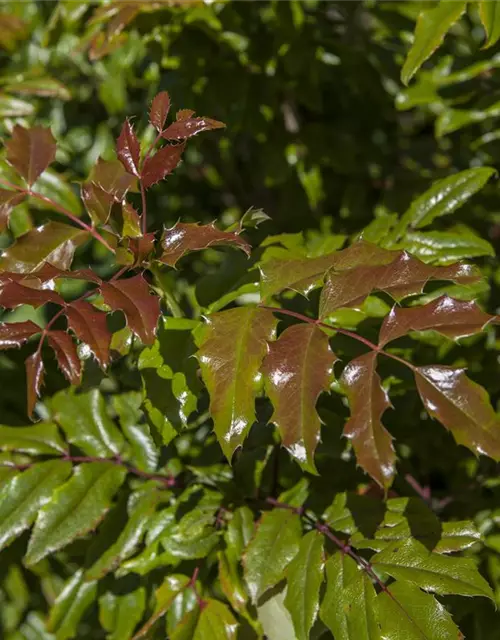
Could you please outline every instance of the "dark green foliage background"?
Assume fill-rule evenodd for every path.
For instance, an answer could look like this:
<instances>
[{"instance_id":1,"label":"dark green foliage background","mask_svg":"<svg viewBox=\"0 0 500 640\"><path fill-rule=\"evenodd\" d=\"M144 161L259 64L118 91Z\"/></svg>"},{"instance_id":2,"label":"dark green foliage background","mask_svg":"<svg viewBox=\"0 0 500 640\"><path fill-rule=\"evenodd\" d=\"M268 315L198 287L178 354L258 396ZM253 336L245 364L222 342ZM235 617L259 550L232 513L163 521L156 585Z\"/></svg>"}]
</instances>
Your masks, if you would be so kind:
<instances>
[{"instance_id":1,"label":"dark green foliage background","mask_svg":"<svg viewBox=\"0 0 500 640\"><path fill-rule=\"evenodd\" d=\"M150 226L157 229L179 220L208 222L216 218L229 227L251 206L263 209L272 219L247 235L255 246L267 234L311 232L313 240L329 242L333 233L354 236L377 220L382 225L393 214L402 215L412 200L438 179L467 168L484 165L500 168L500 140L488 142L484 135L496 131L497 121L493 117L441 136L436 135L435 123L453 108L483 110L500 98L500 81L493 55L500 55L500 45L482 51L483 35L474 7L457 25L408 90L398 77L422 2L318 2L314 0L277 2L261 1L169 8L139 15L126 29L125 43L112 54L91 62L82 44L93 5L69 2L3 2L2 9L28 22L30 35L0 52L1 82L7 87L21 78L38 79L42 92L48 77L59 80L71 96L15 96L34 105L34 113L20 121L50 125L59 141L56 169L75 182L83 180L98 156L113 157L114 141L126 116L134 113L139 132L147 125L147 106L158 91L168 90L176 105L225 122L228 129L197 138L190 144L179 170L151 192L148 208ZM399 375L390 392L395 410L386 415L385 424L400 444L398 473L394 488L400 495L415 495L406 474L428 488L443 519L474 519L487 539L481 554L482 570L500 594L498 465L485 457L477 460L466 449L456 446L451 435L423 414L420 402L406 374L383 362L380 376ZM407 342L406 354L416 364L435 362L468 367L470 377L486 387L496 408L500 389L499 367L500 343L492 331L454 346L437 339ZM317 508L325 507L337 491L353 490L366 479L351 459L340 458L345 443L338 438L348 411L338 398L320 402L320 411L332 428L325 430L318 455ZM183 307L188 308L190 286L205 307L246 276L248 265L244 256L225 251L188 258L175 285ZM463 233L483 237L497 250L500 242L500 203L497 180L493 180L450 218L435 220L433 230L459 228ZM0 419L3 424L25 424L24 350L0 354ZM461 600L453 612L467 637L482 640L498 638L499 619L491 604ZM139 389L140 381L132 358L117 361L106 380L96 368L89 367L83 385L90 388L102 381L105 392ZM485 309L494 314L500 305L500 268L495 256L477 259L491 287L479 295ZM78 255L79 264L90 264L105 276L109 267L98 247ZM284 489L299 478L298 469L282 454L280 484ZM44 211L22 211L15 220L20 229L44 218ZM465 70L460 80L441 87L438 72L448 66L454 71ZM47 395L65 386L54 362L47 379ZM214 442L203 452L203 465L219 460L220 452ZM0 118L0 134L7 137L15 118ZM358 346L345 342L343 354L352 358ZM379 322L368 318L363 326L368 335ZM478 75L469 68L483 60L484 68ZM200 463L201 454L194 452L193 464Z\"/></svg>"}]
</instances>

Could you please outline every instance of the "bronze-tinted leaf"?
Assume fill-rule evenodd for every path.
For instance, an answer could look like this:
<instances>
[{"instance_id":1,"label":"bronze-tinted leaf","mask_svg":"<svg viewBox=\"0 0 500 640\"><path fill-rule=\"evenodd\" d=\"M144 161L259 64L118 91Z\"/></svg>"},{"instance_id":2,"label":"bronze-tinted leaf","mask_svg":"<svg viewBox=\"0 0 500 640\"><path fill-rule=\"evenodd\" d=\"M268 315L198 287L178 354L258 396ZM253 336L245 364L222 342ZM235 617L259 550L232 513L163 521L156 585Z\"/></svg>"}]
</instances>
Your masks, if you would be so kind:
<instances>
[{"instance_id":1,"label":"bronze-tinted leaf","mask_svg":"<svg viewBox=\"0 0 500 640\"><path fill-rule=\"evenodd\" d=\"M169 93L164 91L157 94L152 101L150 111L149 118L151 125L155 127L158 132L162 132L167 118L171 103Z\"/></svg>"},{"instance_id":2,"label":"bronze-tinted leaf","mask_svg":"<svg viewBox=\"0 0 500 640\"><path fill-rule=\"evenodd\" d=\"M222 231L216 228L214 224L200 225L196 223L177 223L174 227L165 230L162 240L163 253L160 258L162 262L171 266L175 266L178 260L188 252L206 249L207 247L215 245L233 245L241 249L249 256L252 247L236 233Z\"/></svg>"},{"instance_id":3,"label":"bronze-tinted leaf","mask_svg":"<svg viewBox=\"0 0 500 640\"><path fill-rule=\"evenodd\" d=\"M15 273L30 273L38 270L47 262L60 269L65 270L70 268L75 248L88 238L89 234L85 231L59 222L51 221L41 226L31 230L17 239L15 243L2 252L0 256L0 271L7 271Z\"/></svg>"},{"instance_id":4,"label":"bronze-tinted leaf","mask_svg":"<svg viewBox=\"0 0 500 640\"><path fill-rule=\"evenodd\" d=\"M404 335L411 331L435 330L450 338L455 339L481 332L482 330L494 317L482 311L474 301L467 302L454 299L448 296L442 296L423 306L418 306L407 308L393 307L390 313L385 319L380 331L379 345L384 345L388 342Z\"/></svg>"},{"instance_id":5,"label":"bronze-tinted leaf","mask_svg":"<svg viewBox=\"0 0 500 640\"><path fill-rule=\"evenodd\" d=\"M14 191L10 191L0 188L0 232L4 231L8 225L10 215L14 207L25 199L25 194Z\"/></svg>"},{"instance_id":6,"label":"bronze-tinted leaf","mask_svg":"<svg viewBox=\"0 0 500 640\"><path fill-rule=\"evenodd\" d=\"M383 291L391 295L395 300L400 300L407 296L422 292L425 285L430 279L451 280L460 283L468 283L477 281L481 277L479 271L470 265L458 264L445 267L440 267L426 264L404 252L393 252L394 259L388 264L378 265L363 265L343 271L337 271L335 265L328 274L325 285L322 291L320 303L320 317L324 318L340 307L360 305L369 294L375 290Z\"/></svg>"},{"instance_id":7,"label":"bronze-tinted leaf","mask_svg":"<svg viewBox=\"0 0 500 640\"><path fill-rule=\"evenodd\" d=\"M66 331L50 331L47 335L48 341L54 352L60 368L66 379L73 385L78 385L81 380L81 362L79 358L75 344L71 336Z\"/></svg>"},{"instance_id":8,"label":"bronze-tinted leaf","mask_svg":"<svg viewBox=\"0 0 500 640\"><path fill-rule=\"evenodd\" d=\"M38 126L28 129L16 124L13 131L12 136L5 144L7 151L7 160L27 182L31 186L55 158L56 148L55 140L50 129Z\"/></svg>"},{"instance_id":9,"label":"bronze-tinted leaf","mask_svg":"<svg viewBox=\"0 0 500 640\"><path fill-rule=\"evenodd\" d=\"M214 119L203 117L192 117L192 113L189 117L185 118L183 117L170 125L167 128L163 133L162 137L168 140L177 140L189 138L201 132L206 131L223 128L225 128L225 124Z\"/></svg>"},{"instance_id":10,"label":"bronze-tinted leaf","mask_svg":"<svg viewBox=\"0 0 500 640\"><path fill-rule=\"evenodd\" d=\"M129 241L129 250L134 254L134 266L138 266L142 264L148 256L154 249L155 235L153 232L137 238L131 238Z\"/></svg>"},{"instance_id":11,"label":"bronze-tinted leaf","mask_svg":"<svg viewBox=\"0 0 500 640\"><path fill-rule=\"evenodd\" d=\"M484 388L468 378L462 369L457 369L441 365L431 365L416 368L415 372L418 391L429 414L441 422L453 435L456 441L472 450L476 455L480 454L487 455L496 460L500 460L500 420L490 403L488 395Z\"/></svg>"},{"instance_id":12,"label":"bronze-tinted leaf","mask_svg":"<svg viewBox=\"0 0 500 640\"><path fill-rule=\"evenodd\" d=\"M28 339L42 331L40 327L31 321L23 321L25 322L11 323L4 323L0 324L0 349L8 349L22 346Z\"/></svg>"},{"instance_id":13,"label":"bronze-tinted leaf","mask_svg":"<svg viewBox=\"0 0 500 640\"><path fill-rule=\"evenodd\" d=\"M27 379L27 412L30 417L34 410L43 383L44 375L44 366L41 356L41 352L38 348L32 355L27 358L25 362Z\"/></svg>"},{"instance_id":14,"label":"bronze-tinted leaf","mask_svg":"<svg viewBox=\"0 0 500 640\"><path fill-rule=\"evenodd\" d=\"M142 171L142 182L145 188L148 188L162 180L175 169L178 165L185 147L184 143L177 145L168 145L161 148L153 156L146 158Z\"/></svg>"},{"instance_id":15,"label":"bronze-tinted leaf","mask_svg":"<svg viewBox=\"0 0 500 640\"><path fill-rule=\"evenodd\" d=\"M34 307L38 307L50 302L64 306L64 300L56 292L49 289L45 289L33 288L29 286L24 286L22 283L14 281L8 281L0 285L0 306L11 309L23 304L28 304Z\"/></svg>"},{"instance_id":16,"label":"bronze-tinted leaf","mask_svg":"<svg viewBox=\"0 0 500 640\"><path fill-rule=\"evenodd\" d=\"M92 182L87 182L82 185L81 192L81 196L90 217L94 225L104 224L108 221L113 205L117 203L117 200L113 194L105 190L100 186Z\"/></svg>"},{"instance_id":17,"label":"bronze-tinted leaf","mask_svg":"<svg viewBox=\"0 0 500 640\"><path fill-rule=\"evenodd\" d=\"M160 312L159 299L150 293L149 286L141 274L131 278L102 283L101 291L105 301L113 310L122 310L127 320L128 325L144 344L151 344L154 340Z\"/></svg>"},{"instance_id":18,"label":"bronze-tinted leaf","mask_svg":"<svg viewBox=\"0 0 500 640\"><path fill-rule=\"evenodd\" d=\"M74 332L78 339L82 341L89 346L99 363L103 367L109 363L109 352L111 340L111 334L107 326L106 314L98 310L91 304L83 300L77 300L68 305L66 309L66 314L69 328Z\"/></svg>"},{"instance_id":19,"label":"bronze-tinted leaf","mask_svg":"<svg viewBox=\"0 0 500 640\"><path fill-rule=\"evenodd\" d=\"M342 375L341 381L347 395L351 412L351 416L345 426L344 435L351 440L360 466L382 487L386 489L391 485L395 472L395 455L391 436L381 423L381 416L391 405L386 392L381 385L379 376L376 371L377 352L372 351L353 360L346 367Z\"/></svg>"},{"instance_id":20,"label":"bronze-tinted leaf","mask_svg":"<svg viewBox=\"0 0 500 640\"><path fill-rule=\"evenodd\" d=\"M263 363L266 390L274 407L274 411L271 421L275 423L279 429L283 444L294 457L310 471L315 472L314 453L320 437L320 419L315 408L319 395L328 388L333 366L336 358L329 348L328 336L318 328L311 324L302 323L289 327L282 333L277 341L269 344L269 351Z\"/></svg>"},{"instance_id":21,"label":"bronze-tinted leaf","mask_svg":"<svg viewBox=\"0 0 500 640\"><path fill-rule=\"evenodd\" d=\"M118 157L127 172L139 178L140 145L137 137L128 119L124 123L120 134L117 140L117 145L116 149Z\"/></svg>"},{"instance_id":22,"label":"bronze-tinted leaf","mask_svg":"<svg viewBox=\"0 0 500 640\"><path fill-rule=\"evenodd\" d=\"M132 175L127 173L121 162L117 160L111 161L106 161L100 158L94 167L93 167L89 177L89 181L93 182L109 193L113 193L118 200L122 200L127 192L136 182L136 178Z\"/></svg>"},{"instance_id":23,"label":"bronze-tinted leaf","mask_svg":"<svg viewBox=\"0 0 500 640\"><path fill-rule=\"evenodd\" d=\"M264 299L285 289L291 289L301 294L306 295L323 281L325 273L332 268L339 270L351 269L360 265L374 266L388 264L394 257L394 252L383 249L373 244L363 241L359 241L345 249L322 256L311 258L274 259L264 262L260 265L261 279L261 292Z\"/></svg>"},{"instance_id":24,"label":"bronze-tinted leaf","mask_svg":"<svg viewBox=\"0 0 500 640\"><path fill-rule=\"evenodd\" d=\"M235 449L242 444L255 418L255 400L256 394L255 381L267 350L266 341L273 338L277 322L272 313L264 309L248 307L241 307L213 314L208 319L208 324L197 355L201 367L202 375L210 396L210 410L216 434L225 455L230 459Z\"/></svg>"},{"instance_id":25,"label":"bronze-tinted leaf","mask_svg":"<svg viewBox=\"0 0 500 640\"><path fill-rule=\"evenodd\" d=\"M195 112L194 110L188 109L182 109L176 112L176 120L179 121L187 120L193 116Z\"/></svg>"}]
</instances>

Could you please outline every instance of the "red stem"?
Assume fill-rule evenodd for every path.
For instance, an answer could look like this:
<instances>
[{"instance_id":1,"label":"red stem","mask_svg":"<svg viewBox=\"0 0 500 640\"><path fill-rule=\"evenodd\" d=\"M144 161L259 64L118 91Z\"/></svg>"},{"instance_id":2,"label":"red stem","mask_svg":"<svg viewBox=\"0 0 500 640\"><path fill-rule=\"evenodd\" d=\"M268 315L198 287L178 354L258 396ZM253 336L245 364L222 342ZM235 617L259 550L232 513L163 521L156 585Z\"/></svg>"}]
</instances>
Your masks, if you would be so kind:
<instances>
[{"instance_id":1,"label":"red stem","mask_svg":"<svg viewBox=\"0 0 500 640\"><path fill-rule=\"evenodd\" d=\"M35 192L30 189L25 189L9 182L8 181L0 180L0 184L1 184L21 193L31 196L50 205L54 209L61 213L85 230L110 251L115 254L115 251L97 231L89 225L77 217L67 209L42 194Z\"/></svg>"},{"instance_id":2,"label":"red stem","mask_svg":"<svg viewBox=\"0 0 500 640\"><path fill-rule=\"evenodd\" d=\"M147 206L145 190L143 183L141 178L140 182L140 186L142 205L142 210L141 214L142 220L142 233L145 235L147 231Z\"/></svg>"},{"instance_id":3,"label":"red stem","mask_svg":"<svg viewBox=\"0 0 500 640\"><path fill-rule=\"evenodd\" d=\"M272 312L290 316L305 322L331 330L361 342L372 350L395 360L415 371L415 366L414 365L400 357L385 351L378 345L354 332L344 329L332 326L304 315L295 311L263 305L258 305L262 308Z\"/></svg>"}]
</instances>

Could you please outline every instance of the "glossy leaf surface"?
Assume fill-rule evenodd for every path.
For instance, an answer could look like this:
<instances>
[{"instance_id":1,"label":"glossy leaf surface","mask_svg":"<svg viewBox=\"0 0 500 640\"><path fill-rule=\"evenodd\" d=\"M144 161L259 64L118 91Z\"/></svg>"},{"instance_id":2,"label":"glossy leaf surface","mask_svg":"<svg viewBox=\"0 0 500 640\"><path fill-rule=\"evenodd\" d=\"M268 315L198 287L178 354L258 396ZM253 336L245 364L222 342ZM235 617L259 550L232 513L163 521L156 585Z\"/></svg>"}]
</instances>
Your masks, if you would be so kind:
<instances>
[{"instance_id":1,"label":"glossy leaf surface","mask_svg":"<svg viewBox=\"0 0 500 640\"><path fill-rule=\"evenodd\" d=\"M62 298L56 292L49 289L37 289L27 286L20 282L12 281L8 281L0 285L0 306L11 309L23 304L28 304L34 307L38 307L50 302L61 305L65 304Z\"/></svg>"},{"instance_id":2,"label":"glossy leaf surface","mask_svg":"<svg viewBox=\"0 0 500 640\"><path fill-rule=\"evenodd\" d=\"M242 444L250 427L255 420L255 381L267 350L267 341L273 338L277 321L271 312L263 309L247 307L227 310L210 316L197 356L201 367L202 375L210 396L210 410L218 440L226 456L230 458L237 447Z\"/></svg>"},{"instance_id":3,"label":"glossy leaf surface","mask_svg":"<svg viewBox=\"0 0 500 640\"><path fill-rule=\"evenodd\" d=\"M150 293L149 287L143 276L139 274L131 278L102 283L101 290L104 300L113 310L122 310L127 320L128 327L146 344L151 344L154 340L160 312L160 307L158 298Z\"/></svg>"},{"instance_id":4,"label":"glossy leaf surface","mask_svg":"<svg viewBox=\"0 0 500 640\"><path fill-rule=\"evenodd\" d=\"M105 515L117 490L125 479L126 473L125 468L109 463L91 463L81 465L76 468L72 478L66 483L54 491L52 498L39 512L30 540L25 561L27 565L34 565L43 558L96 528Z\"/></svg>"},{"instance_id":5,"label":"glossy leaf surface","mask_svg":"<svg viewBox=\"0 0 500 640\"><path fill-rule=\"evenodd\" d=\"M379 334L379 343L383 345L406 334L410 331L435 330L450 338L455 339L481 332L488 323L492 321L494 317L482 311L475 302L465 302L453 299L447 296L443 296L424 306L405 308L394 307L384 321Z\"/></svg>"},{"instance_id":6,"label":"glossy leaf surface","mask_svg":"<svg viewBox=\"0 0 500 640\"><path fill-rule=\"evenodd\" d=\"M316 531L311 531L303 537L297 554L290 564L287 570L287 594L285 600L285 604L291 615L298 640L308 640L310 636L310 631L314 623L319 610L320 588L323 581L323 567L324 561L323 536Z\"/></svg>"},{"instance_id":7,"label":"glossy leaf surface","mask_svg":"<svg viewBox=\"0 0 500 640\"><path fill-rule=\"evenodd\" d=\"M428 551L425 546L414 539L410 538L402 542L396 542L391 544L372 558L372 563L375 568L388 574L397 580L408 581L421 587L422 589L444 595L453 593L458 595L492 597L491 588L478 571L475 562L469 558L449 557Z\"/></svg>"},{"instance_id":8,"label":"glossy leaf surface","mask_svg":"<svg viewBox=\"0 0 500 640\"><path fill-rule=\"evenodd\" d=\"M203 117L190 117L179 119L167 127L167 129L163 132L162 137L168 140L176 140L189 138L202 132L217 129L225 128L225 124L211 118Z\"/></svg>"},{"instance_id":9,"label":"glossy leaf surface","mask_svg":"<svg viewBox=\"0 0 500 640\"><path fill-rule=\"evenodd\" d=\"M163 131L170 107L171 102L168 92L164 91L157 94L152 101L149 114L149 118L151 125L155 127L158 132Z\"/></svg>"},{"instance_id":10,"label":"glossy leaf surface","mask_svg":"<svg viewBox=\"0 0 500 640\"><path fill-rule=\"evenodd\" d=\"M81 364L75 345L70 335L63 331L51 331L47 334L48 341L54 352L60 369L69 383L76 386L80 383L82 373Z\"/></svg>"},{"instance_id":11,"label":"glossy leaf surface","mask_svg":"<svg viewBox=\"0 0 500 640\"><path fill-rule=\"evenodd\" d=\"M75 637L80 622L85 612L95 599L97 592L97 583L84 582L83 577L83 570L80 569L68 580L59 594L50 612L49 618L47 622L47 630L56 633L58 638L62 640Z\"/></svg>"},{"instance_id":12,"label":"glossy leaf surface","mask_svg":"<svg viewBox=\"0 0 500 640\"><path fill-rule=\"evenodd\" d=\"M135 628L142 618L146 605L146 591L144 587L140 587L137 589L121 595L117 595L110 591L104 594L99 600L99 619L102 626L109 634L109 640L127 640L132 637Z\"/></svg>"},{"instance_id":13,"label":"glossy leaf surface","mask_svg":"<svg viewBox=\"0 0 500 640\"><path fill-rule=\"evenodd\" d=\"M134 637L134 640L144 637L155 623L163 616L164 616L178 594L188 587L190 581L188 577L181 574L171 574L165 578L164 582L158 588L155 593L155 608L152 616L140 629Z\"/></svg>"},{"instance_id":14,"label":"glossy leaf surface","mask_svg":"<svg viewBox=\"0 0 500 640\"><path fill-rule=\"evenodd\" d=\"M50 130L39 126L27 129L17 124L14 128L11 138L6 142L7 156L8 161L26 181L31 186L55 158L56 146L54 138Z\"/></svg>"},{"instance_id":15,"label":"glossy leaf surface","mask_svg":"<svg viewBox=\"0 0 500 640\"><path fill-rule=\"evenodd\" d=\"M11 427L0 425L0 448L4 451L21 451L33 455L59 455L66 452L65 445L60 436L56 425L52 423L39 423L33 426L21 427Z\"/></svg>"},{"instance_id":16,"label":"glossy leaf surface","mask_svg":"<svg viewBox=\"0 0 500 640\"><path fill-rule=\"evenodd\" d=\"M8 349L21 346L34 335L35 335L41 332L41 328L31 321L25 321L16 323L0 324L0 349Z\"/></svg>"},{"instance_id":17,"label":"glossy leaf surface","mask_svg":"<svg viewBox=\"0 0 500 640\"><path fill-rule=\"evenodd\" d=\"M142 182L145 188L149 188L162 180L168 175L173 172L180 162L184 148L184 143L177 145L168 145L161 148L152 156L145 159L142 171Z\"/></svg>"},{"instance_id":18,"label":"glossy leaf surface","mask_svg":"<svg viewBox=\"0 0 500 640\"><path fill-rule=\"evenodd\" d=\"M14 191L10 191L0 188L0 232L5 230L8 226L10 214L15 206L23 201L25 197L25 194Z\"/></svg>"},{"instance_id":19,"label":"glossy leaf surface","mask_svg":"<svg viewBox=\"0 0 500 640\"><path fill-rule=\"evenodd\" d=\"M127 172L137 177L139 176L140 149L140 145L132 126L127 119L123 124L119 138L117 140L117 145L116 149L118 158L121 162Z\"/></svg>"},{"instance_id":20,"label":"glossy leaf surface","mask_svg":"<svg viewBox=\"0 0 500 640\"><path fill-rule=\"evenodd\" d=\"M477 455L488 455L496 460L500 460L500 420L491 405L486 391L479 385L468 378L462 369L456 369L442 365L431 365L416 368L416 380L418 391L429 414L441 422L446 428L450 430L458 444L462 444L470 449Z\"/></svg>"},{"instance_id":21,"label":"glossy leaf surface","mask_svg":"<svg viewBox=\"0 0 500 640\"><path fill-rule=\"evenodd\" d=\"M341 381L346 391L350 406L351 416L344 428L344 435L352 441L358 464L382 487L386 488L391 485L395 472L395 454L391 436L381 423L381 416L391 405L386 392L381 385L380 379L376 371L377 355L374 351L352 360L344 370Z\"/></svg>"},{"instance_id":22,"label":"glossy leaf surface","mask_svg":"<svg viewBox=\"0 0 500 640\"><path fill-rule=\"evenodd\" d=\"M466 2L459 0L451 2L441 2L435 7L423 10L418 19L415 31L414 41L403 66L401 74L401 78L404 84L407 84L421 66L432 54L442 42L449 28L458 20L465 10Z\"/></svg>"},{"instance_id":23,"label":"glossy leaf surface","mask_svg":"<svg viewBox=\"0 0 500 640\"><path fill-rule=\"evenodd\" d=\"M270 420L278 426L283 444L296 459L310 470L315 471L314 453L320 437L320 419L315 408L320 393L328 389L336 356L330 350L327 335L312 324L301 323L288 328L282 333L277 341L269 343L269 351L263 363L262 370L265 376L265 387L275 410Z\"/></svg>"},{"instance_id":24,"label":"glossy leaf surface","mask_svg":"<svg viewBox=\"0 0 500 640\"><path fill-rule=\"evenodd\" d=\"M33 354L26 359L25 364L27 384L27 413L31 418L32 415L43 384L45 371L40 350L37 349Z\"/></svg>"},{"instance_id":25,"label":"glossy leaf surface","mask_svg":"<svg viewBox=\"0 0 500 640\"><path fill-rule=\"evenodd\" d=\"M174 227L165 230L162 239L162 244L163 252L160 259L162 262L171 266L175 266L178 260L183 257L186 253L202 250L215 245L224 245L233 246L242 249L248 256L250 253L250 247L247 242L236 233L221 231L212 224L202 225L186 223L177 223Z\"/></svg>"},{"instance_id":26,"label":"glossy leaf surface","mask_svg":"<svg viewBox=\"0 0 500 640\"><path fill-rule=\"evenodd\" d=\"M245 579L252 599L255 603L265 591L279 582L283 577L286 568L298 552L302 535L302 529L299 516L289 511L283 510L276 510L264 514L258 524L256 532L247 548L244 558Z\"/></svg>"},{"instance_id":27,"label":"glossy leaf surface","mask_svg":"<svg viewBox=\"0 0 500 640\"><path fill-rule=\"evenodd\" d=\"M100 365L104 367L109 363L110 356L109 352L111 340L111 334L107 326L106 314L97 310L94 306L83 300L76 300L66 307L66 316L68 320L68 326L75 334L77 338L88 345L94 354Z\"/></svg>"}]
</instances>

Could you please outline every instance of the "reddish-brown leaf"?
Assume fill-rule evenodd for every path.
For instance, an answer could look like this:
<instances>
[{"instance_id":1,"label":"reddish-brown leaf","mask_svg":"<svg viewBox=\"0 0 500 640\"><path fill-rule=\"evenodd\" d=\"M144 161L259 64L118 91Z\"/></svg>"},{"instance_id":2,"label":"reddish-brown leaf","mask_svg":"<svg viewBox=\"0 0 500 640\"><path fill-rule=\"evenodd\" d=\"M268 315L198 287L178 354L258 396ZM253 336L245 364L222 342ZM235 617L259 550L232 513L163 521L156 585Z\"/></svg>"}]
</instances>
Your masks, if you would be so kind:
<instances>
[{"instance_id":1,"label":"reddish-brown leaf","mask_svg":"<svg viewBox=\"0 0 500 640\"><path fill-rule=\"evenodd\" d=\"M186 139L205 131L225 128L225 124L213 119L205 117L191 117L184 117L169 125L166 130L162 133L162 137L168 140L175 140Z\"/></svg>"},{"instance_id":2,"label":"reddish-brown leaf","mask_svg":"<svg viewBox=\"0 0 500 640\"><path fill-rule=\"evenodd\" d=\"M127 172L134 176L139 177L140 145L132 126L127 118L124 123L120 134L117 141L117 145L116 149L118 157Z\"/></svg>"},{"instance_id":3,"label":"reddish-brown leaf","mask_svg":"<svg viewBox=\"0 0 500 640\"><path fill-rule=\"evenodd\" d=\"M10 191L0 188L0 232L4 231L7 227L11 213L14 207L25 199L25 194L14 191Z\"/></svg>"},{"instance_id":4,"label":"reddish-brown leaf","mask_svg":"<svg viewBox=\"0 0 500 640\"><path fill-rule=\"evenodd\" d=\"M469 302L457 300L447 296L442 296L425 305L408 308L393 307L390 313L385 319L380 331L379 342L381 346L412 331L434 330L450 338L455 339L481 332L486 325L494 319L494 317L482 311L473 300Z\"/></svg>"},{"instance_id":5,"label":"reddish-brown leaf","mask_svg":"<svg viewBox=\"0 0 500 640\"><path fill-rule=\"evenodd\" d=\"M112 206L118 202L113 194L106 191L100 186L92 182L87 182L82 184L81 192L81 196L92 222L95 226L106 223L110 217Z\"/></svg>"},{"instance_id":6,"label":"reddish-brown leaf","mask_svg":"<svg viewBox=\"0 0 500 640\"><path fill-rule=\"evenodd\" d=\"M153 232L137 238L131 238L129 242L129 250L134 254L134 266L138 266L142 264L147 257L154 249L155 235Z\"/></svg>"},{"instance_id":7,"label":"reddish-brown leaf","mask_svg":"<svg viewBox=\"0 0 500 640\"><path fill-rule=\"evenodd\" d=\"M177 223L174 227L165 230L162 239L163 252L160 258L162 262L171 266L175 266L178 260L188 252L202 250L214 245L233 245L242 250L249 256L252 247L236 233L222 231L216 228L214 224L200 225L196 223Z\"/></svg>"},{"instance_id":8,"label":"reddish-brown leaf","mask_svg":"<svg viewBox=\"0 0 500 640\"><path fill-rule=\"evenodd\" d=\"M8 349L21 346L34 335L38 334L42 331L39 326L30 321L26 321L24 322L0 324L0 349Z\"/></svg>"},{"instance_id":9,"label":"reddish-brown leaf","mask_svg":"<svg viewBox=\"0 0 500 640\"><path fill-rule=\"evenodd\" d=\"M395 455L391 436L384 427L381 421L381 416L391 405L386 392L381 385L380 379L376 371L377 352L372 351L353 360L346 367L342 375L341 381L347 395L351 412L351 416L345 426L344 435L351 440L357 457L358 464L382 487L386 489L391 485L395 472Z\"/></svg>"},{"instance_id":10,"label":"reddish-brown leaf","mask_svg":"<svg viewBox=\"0 0 500 640\"><path fill-rule=\"evenodd\" d=\"M199 360L203 379L210 395L210 411L217 437L224 454L230 460L236 448L242 444L255 419L255 399L257 391L255 382L267 349L267 341L274 337L277 320L270 311L256 307L240 307L213 314L207 319L208 323L197 356Z\"/></svg>"},{"instance_id":11,"label":"reddish-brown leaf","mask_svg":"<svg viewBox=\"0 0 500 640\"><path fill-rule=\"evenodd\" d=\"M185 147L184 143L176 145L168 145L161 148L153 156L146 158L142 171L142 182L145 188L148 188L162 180L175 169L178 165Z\"/></svg>"},{"instance_id":12,"label":"reddish-brown leaf","mask_svg":"<svg viewBox=\"0 0 500 640\"><path fill-rule=\"evenodd\" d=\"M260 264L261 280L261 291L263 299L287 289L291 289L305 295L323 282L324 276L329 269L334 268L339 271L353 268L360 265L382 265L391 262L395 253L364 241L360 241L342 250L333 252L323 256L312 258L273 259Z\"/></svg>"},{"instance_id":13,"label":"reddish-brown leaf","mask_svg":"<svg viewBox=\"0 0 500 640\"><path fill-rule=\"evenodd\" d=\"M74 332L78 339L88 345L94 354L101 367L105 367L109 362L110 355L109 352L111 340L111 334L107 326L106 314L98 310L91 304L83 300L78 300L67 305L66 314L69 328Z\"/></svg>"},{"instance_id":14,"label":"reddish-brown leaf","mask_svg":"<svg viewBox=\"0 0 500 640\"><path fill-rule=\"evenodd\" d=\"M27 412L30 417L32 415L43 383L44 375L44 367L40 351L36 350L32 355L27 358L25 362L27 381Z\"/></svg>"},{"instance_id":15,"label":"reddish-brown leaf","mask_svg":"<svg viewBox=\"0 0 500 640\"><path fill-rule=\"evenodd\" d=\"M195 111L190 109L182 109L176 112L176 120L179 121L184 121L189 119L194 115Z\"/></svg>"},{"instance_id":16,"label":"reddish-brown leaf","mask_svg":"<svg viewBox=\"0 0 500 640\"><path fill-rule=\"evenodd\" d=\"M27 129L17 124L14 128L11 138L5 144L7 151L7 160L27 182L31 186L55 158L56 150L55 140L50 129L39 126Z\"/></svg>"},{"instance_id":17,"label":"reddish-brown leaf","mask_svg":"<svg viewBox=\"0 0 500 640\"><path fill-rule=\"evenodd\" d=\"M369 294L376 290L383 291L389 294L396 300L400 300L407 296L422 292L425 285L430 279L449 280L461 283L470 283L480 279L480 273L476 268L463 264L457 264L445 267L434 266L424 263L405 252L392 252L393 258L389 264L371 265L362 264L353 268L339 272L334 264L333 269L328 273L325 285L322 291L320 303L320 317L324 318L341 307L360 305Z\"/></svg>"},{"instance_id":18,"label":"reddish-brown leaf","mask_svg":"<svg viewBox=\"0 0 500 640\"><path fill-rule=\"evenodd\" d=\"M164 91L157 94L152 101L150 111L149 118L151 125L155 127L158 132L162 132L169 112L171 102L168 92Z\"/></svg>"},{"instance_id":19,"label":"reddish-brown leaf","mask_svg":"<svg viewBox=\"0 0 500 640\"><path fill-rule=\"evenodd\" d=\"M76 386L80 383L82 371L81 364L77 351L76 346L71 336L66 331L50 331L47 335L48 341L54 352L60 368L65 377L71 384Z\"/></svg>"},{"instance_id":20,"label":"reddish-brown leaf","mask_svg":"<svg viewBox=\"0 0 500 640\"><path fill-rule=\"evenodd\" d=\"M20 282L11 281L0 284L0 306L11 309L23 304L27 304L34 307L38 307L50 302L64 306L64 300L56 292L49 289L43 289L26 286Z\"/></svg>"},{"instance_id":21,"label":"reddish-brown leaf","mask_svg":"<svg viewBox=\"0 0 500 640\"><path fill-rule=\"evenodd\" d=\"M269 343L269 351L263 363L266 390L274 407L274 411L271 421L276 424L280 432L283 444L294 457L311 472L315 472L314 453L320 437L320 419L315 408L320 393L327 390L336 358L329 348L328 336L314 325L304 323L290 326L282 333L277 341Z\"/></svg>"},{"instance_id":22,"label":"reddish-brown leaf","mask_svg":"<svg viewBox=\"0 0 500 640\"><path fill-rule=\"evenodd\" d=\"M429 414L441 422L453 435L458 444L466 446L477 455L481 454L486 455L496 460L500 460L500 420L490 403L488 395L484 388L468 378L462 369L457 369L441 365L420 366L415 369L417 388L424 404Z\"/></svg>"},{"instance_id":23,"label":"reddish-brown leaf","mask_svg":"<svg viewBox=\"0 0 500 640\"><path fill-rule=\"evenodd\" d=\"M136 178L127 172L120 161L106 161L100 158L94 167L93 167L89 177L89 182L93 182L101 187L105 191L114 195L117 199L121 201L127 192L136 182Z\"/></svg>"},{"instance_id":24,"label":"reddish-brown leaf","mask_svg":"<svg viewBox=\"0 0 500 640\"><path fill-rule=\"evenodd\" d=\"M154 341L156 329L160 313L159 299L150 293L149 286L141 274L131 278L102 283L101 290L105 302L114 310L122 310L127 320L128 325L144 344L150 344Z\"/></svg>"}]
</instances>

